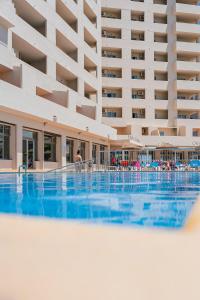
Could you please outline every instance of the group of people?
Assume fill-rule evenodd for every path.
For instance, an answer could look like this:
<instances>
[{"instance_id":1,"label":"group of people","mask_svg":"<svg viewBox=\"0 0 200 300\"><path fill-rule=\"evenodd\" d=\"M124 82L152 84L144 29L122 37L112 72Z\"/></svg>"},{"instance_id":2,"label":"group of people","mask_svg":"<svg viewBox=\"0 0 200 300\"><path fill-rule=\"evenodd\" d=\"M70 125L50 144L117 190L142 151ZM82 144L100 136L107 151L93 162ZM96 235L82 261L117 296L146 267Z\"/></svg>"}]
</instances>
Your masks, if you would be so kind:
<instances>
[{"instance_id":1,"label":"group of people","mask_svg":"<svg viewBox=\"0 0 200 300\"><path fill-rule=\"evenodd\" d=\"M119 170L125 170L125 169L138 171L147 170L165 171L169 171L178 169L181 167L186 167L186 164L178 162L172 161L165 161L157 160L150 162L138 161L140 160L135 161L119 160L118 158L112 157L111 160L111 165Z\"/></svg>"}]
</instances>

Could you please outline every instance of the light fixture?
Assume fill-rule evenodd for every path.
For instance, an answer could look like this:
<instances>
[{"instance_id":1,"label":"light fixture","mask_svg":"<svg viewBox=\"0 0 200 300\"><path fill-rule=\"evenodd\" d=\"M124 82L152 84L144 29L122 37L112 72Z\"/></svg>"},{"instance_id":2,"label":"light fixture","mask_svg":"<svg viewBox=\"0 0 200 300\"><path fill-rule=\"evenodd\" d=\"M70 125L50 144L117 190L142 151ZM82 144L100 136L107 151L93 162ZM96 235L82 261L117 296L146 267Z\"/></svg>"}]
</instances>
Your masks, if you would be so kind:
<instances>
[{"instance_id":1,"label":"light fixture","mask_svg":"<svg viewBox=\"0 0 200 300\"><path fill-rule=\"evenodd\" d=\"M56 122L57 122L57 116L55 114L53 117L53 121Z\"/></svg>"}]
</instances>

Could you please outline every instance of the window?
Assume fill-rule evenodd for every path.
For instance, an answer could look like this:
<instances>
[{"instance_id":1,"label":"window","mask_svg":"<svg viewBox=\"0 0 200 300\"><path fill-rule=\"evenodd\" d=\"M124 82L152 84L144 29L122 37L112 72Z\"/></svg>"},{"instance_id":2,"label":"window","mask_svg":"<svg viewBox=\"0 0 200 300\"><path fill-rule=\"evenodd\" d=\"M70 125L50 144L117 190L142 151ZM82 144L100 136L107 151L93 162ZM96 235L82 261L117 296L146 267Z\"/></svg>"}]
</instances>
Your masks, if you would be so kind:
<instances>
[{"instance_id":1,"label":"window","mask_svg":"<svg viewBox=\"0 0 200 300\"><path fill-rule=\"evenodd\" d=\"M0 124L0 159L8 160L10 157L10 126Z\"/></svg>"},{"instance_id":2,"label":"window","mask_svg":"<svg viewBox=\"0 0 200 300\"><path fill-rule=\"evenodd\" d=\"M0 25L0 43L4 45L7 45L8 43L8 30Z\"/></svg>"},{"instance_id":3,"label":"window","mask_svg":"<svg viewBox=\"0 0 200 300\"><path fill-rule=\"evenodd\" d=\"M104 145L100 145L100 164L105 164L106 148Z\"/></svg>"},{"instance_id":4,"label":"window","mask_svg":"<svg viewBox=\"0 0 200 300\"><path fill-rule=\"evenodd\" d=\"M86 158L86 142L82 141L78 141L78 150L80 150L80 153L82 157L82 160L85 160Z\"/></svg>"},{"instance_id":5,"label":"window","mask_svg":"<svg viewBox=\"0 0 200 300\"><path fill-rule=\"evenodd\" d=\"M57 139L56 135L46 134L44 136L44 160L47 161L56 162L56 137Z\"/></svg>"},{"instance_id":6,"label":"window","mask_svg":"<svg viewBox=\"0 0 200 300\"><path fill-rule=\"evenodd\" d=\"M66 142L66 159L67 163L73 163L73 153L74 145L74 141L70 139L67 139Z\"/></svg>"},{"instance_id":7,"label":"window","mask_svg":"<svg viewBox=\"0 0 200 300\"><path fill-rule=\"evenodd\" d=\"M95 165L97 162L97 145L93 144L92 147L92 158Z\"/></svg>"}]
</instances>

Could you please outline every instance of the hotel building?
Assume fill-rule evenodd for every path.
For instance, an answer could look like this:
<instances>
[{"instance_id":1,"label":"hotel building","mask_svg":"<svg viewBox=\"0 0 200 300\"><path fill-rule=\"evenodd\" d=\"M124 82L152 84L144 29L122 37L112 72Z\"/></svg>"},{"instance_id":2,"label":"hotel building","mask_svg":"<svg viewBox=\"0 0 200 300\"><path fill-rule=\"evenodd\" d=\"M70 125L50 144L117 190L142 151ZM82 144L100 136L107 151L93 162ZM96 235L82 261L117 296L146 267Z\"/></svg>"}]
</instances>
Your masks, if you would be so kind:
<instances>
[{"instance_id":1,"label":"hotel building","mask_svg":"<svg viewBox=\"0 0 200 300\"><path fill-rule=\"evenodd\" d=\"M199 153L187 150L200 146L200 7L197 0L102 0L102 93L103 99L102 104L103 122L115 128L120 136L137 140L147 148L164 148L160 151L154 151L152 159L174 159L174 153L164 149L177 147L180 149L176 151L177 159L183 159L200 158Z\"/></svg>"},{"instance_id":2,"label":"hotel building","mask_svg":"<svg viewBox=\"0 0 200 300\"><path fill-rule=\"evenodd\" d=\"M116 140L116 131L110 127L101 123L102 106L101 87L101 14L100 1L92 0L0 0L0 169L18 169L22 164L26 164L30 168L43 170L62 167L69 163L73 162L75 153L80 149L83 159L92 159L99 164L104 159L103 151L107 149L111 139Z\"/></svg>"},{"instance_id":3,"label":"hotel building","mask_svg":"<svg viewBox=\"0 0 200 300\"><path fill-rule=\"evenodd\" d=\"M197 1L190 0L170 0L168 4L161 0L42 0L0 0L0 170L17 170L22 165L39 170L47 170L61 167L73 162L75 153L80 149L83 159L93 159L97 165L109 160L110 150L117 151L120 159L138 159L136 149L140 147L144 150L142 155L152 159L161 158L170 158L164 149L152 153L151 148L160 149L165 146L182 148L176 154L179 159L188 159L199 156L195 149L200 143L200 57L200 29L199 25L200 11Z\"/></svg>"}]
</instances>

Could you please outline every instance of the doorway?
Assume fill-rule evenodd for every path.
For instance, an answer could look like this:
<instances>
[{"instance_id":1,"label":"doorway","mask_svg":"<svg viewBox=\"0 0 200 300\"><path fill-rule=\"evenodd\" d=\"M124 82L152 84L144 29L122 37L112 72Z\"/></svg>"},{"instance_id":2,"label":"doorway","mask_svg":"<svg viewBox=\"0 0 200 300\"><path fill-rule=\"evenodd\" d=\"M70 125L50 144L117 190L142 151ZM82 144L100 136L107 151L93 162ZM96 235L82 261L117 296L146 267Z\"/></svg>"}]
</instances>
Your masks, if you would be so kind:
<instances>
[{"instance_id":1,"label":"doorway","mask_svg":"<svg viewBox=\"0 0 200 300\"><path fill-rule=\"evenodd\" d=\"M32 169L34 165L34 161L36 160L36 147L37 133L32 131L24 130L23 133L23 165L25 165L28 169Z\"/></svg>"}]
</instances>

